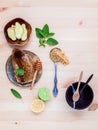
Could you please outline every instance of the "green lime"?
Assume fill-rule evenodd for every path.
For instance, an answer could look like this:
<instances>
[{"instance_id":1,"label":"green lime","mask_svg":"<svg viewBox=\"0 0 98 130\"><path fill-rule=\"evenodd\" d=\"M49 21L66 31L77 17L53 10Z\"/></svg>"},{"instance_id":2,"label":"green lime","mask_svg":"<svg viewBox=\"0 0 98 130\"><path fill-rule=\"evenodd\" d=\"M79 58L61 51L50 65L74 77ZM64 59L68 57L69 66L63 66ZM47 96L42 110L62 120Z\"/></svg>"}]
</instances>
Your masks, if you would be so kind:
<instances>
[{"instance_id":1,"label":"green lime","mask_svg":"<svg viewBox=\"0 0 98 130\"><path fill-rule=\"evenodd\" d=\"M50 100L51 98L51 96L50 89L49 89L45 87L41 88L40 88L38 92L38 95L41 100L46 101Z\"/></svg>"}]
</instances>

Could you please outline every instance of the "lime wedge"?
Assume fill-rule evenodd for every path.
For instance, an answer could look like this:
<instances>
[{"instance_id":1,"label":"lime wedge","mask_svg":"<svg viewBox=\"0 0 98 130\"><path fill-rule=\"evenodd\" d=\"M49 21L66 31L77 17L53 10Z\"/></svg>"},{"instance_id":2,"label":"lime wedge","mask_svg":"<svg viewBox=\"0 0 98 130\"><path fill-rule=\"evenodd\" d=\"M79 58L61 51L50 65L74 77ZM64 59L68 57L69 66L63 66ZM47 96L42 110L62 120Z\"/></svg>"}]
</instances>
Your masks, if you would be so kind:
<instances>
[{"instance_id":1,"label":"lime wedge","mask_svg":"<svg viewBox=\"0 0 98 130\"><path fill-rule=\"evenodd\" d=\"M38 95L41 100L46 101L50 100L51 98L51 96L50 89L49 89L45 87L41 88L40 88L38 92Z\"/></svg>"}]
</instances>

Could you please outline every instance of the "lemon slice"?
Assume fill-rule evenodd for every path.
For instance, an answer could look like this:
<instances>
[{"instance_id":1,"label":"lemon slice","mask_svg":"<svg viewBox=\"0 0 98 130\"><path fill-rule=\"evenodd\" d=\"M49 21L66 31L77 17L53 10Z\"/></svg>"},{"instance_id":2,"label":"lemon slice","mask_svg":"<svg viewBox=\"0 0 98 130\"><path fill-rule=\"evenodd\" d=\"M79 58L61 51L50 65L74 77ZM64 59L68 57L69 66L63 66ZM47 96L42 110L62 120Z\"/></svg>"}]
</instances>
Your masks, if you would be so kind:
<instances>
[{"instance_id":1,"label":"lemon slice","mask_svg":"<svg viewBox=\"0 0 98 130\"><path fill-rule=\"evenodd\" d=\"M38 92L38 95L41 100L46 101L50 100L51 98L51 94L49 89L45 87L41 88L40 88Z\"/></svg>"},{"instance_id":2,"label":"lemon slice","mask_svg":"<svg viewBox=\"0 0 98 130\"><path fill-rule=\"evenodd\" d=\"M45 107L45 104L42 100L38 99L33 99L32 106L31 107L33 112L35 113L39 113L43 111Z\"/></svg>"}]
</instances>

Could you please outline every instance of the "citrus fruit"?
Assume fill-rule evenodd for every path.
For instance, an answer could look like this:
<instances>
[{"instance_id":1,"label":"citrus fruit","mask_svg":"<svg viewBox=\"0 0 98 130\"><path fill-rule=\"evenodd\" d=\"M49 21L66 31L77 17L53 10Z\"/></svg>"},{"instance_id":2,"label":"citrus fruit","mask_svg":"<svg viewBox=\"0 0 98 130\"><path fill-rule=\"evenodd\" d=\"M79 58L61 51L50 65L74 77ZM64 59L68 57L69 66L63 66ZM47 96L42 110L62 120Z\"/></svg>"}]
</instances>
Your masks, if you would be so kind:
<instances>
[{"instance_id":1,"label":"citrus fruit","mask_svg":"<svg viewBox=\"0 0 98 130\"><path fill-rule=\"evenodd\" d=\"M33 112L38 113L42 112L43 111L45 107L45 103L41 100L36 98L37 99L33 99L31 108Z\"/></svg>"},{"instance_id":2,"label":"citrus fruit","mask_svg":"<svg viewBox=\"0 0 98 130\"><path fill-rule=\"evenodd\" d=\"M38 95L41 100L46 101L50 100L51 98L51 94L49 89L45 87L41 88L40 88L38 92Z\"/></svg>"}]
</instances>

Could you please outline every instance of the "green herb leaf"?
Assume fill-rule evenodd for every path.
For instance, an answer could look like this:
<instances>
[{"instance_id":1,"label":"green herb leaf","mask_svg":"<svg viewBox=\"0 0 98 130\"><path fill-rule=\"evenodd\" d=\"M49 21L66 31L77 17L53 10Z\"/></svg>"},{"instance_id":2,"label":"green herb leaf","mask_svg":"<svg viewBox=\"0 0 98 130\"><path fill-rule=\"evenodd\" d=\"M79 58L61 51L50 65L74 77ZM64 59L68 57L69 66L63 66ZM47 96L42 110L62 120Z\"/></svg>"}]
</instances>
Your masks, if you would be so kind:
<instances>
[{"instance_id":1,"label":"green herb leaf","mask_svg":"<svg viewBox=\"0 0 98 130\"><path fill-rule=\"evenodd\" d=\"M41 31L38 32L43 36L44 39L46 37L44 33Z\"/></svg>"},{"instance_id":2,"label":"green herb leaf","mask_svg":"<svg viewBox=\"0 0 98 130\"><path fill-rule=\"evenodd\" d=\"M55 33L49 33L47 37L51 37L54 36Z\"/></svg>"},{"instance_id":3,"label":"green herb leaf","mask_svg":"<svg viewBox=\"0 0 98 130\"><path fill-rule=\"evenodd\" d=\"M40 39L39 41L40 45L41 46L45 47L46 41L44 39Z\"/></svg>"},{"instance_id":4,"label":"green herb leaf","mask_svg":"<svg viewBox=\"0 0 98 130\"><path fill-rule=\"evenodd\" d=\"M58 41L50 37L54 36L55 33L52 32L50 33L48 24L45 24L42 29L39 28L35 28L36 35L39 40L40 46L46 47L45 46L46 44L51 45L57 45L58 43Z\"/></svg>"},{"instance_id":5,"label":"green herb leaf","mask_svg":"<svg viewBox=\"0 0 98 130\"><path fill-rule=\"evenodd\" d=\"M24 74L24 70L19 68L15 70L17 71L16 72L19 76L23 76Z\"/></svg>"},{"instance_id":6,"label":"green herb leaf","mask_svg":"<svg viewBox=\"0 0 98 130\"><path fill-rule=\"evenodd\" d=\"M46 24L45 24L42 30L42 32L43 32L45 37L47 37L49 33L49 26Z\"/></svg>"},{"instance_id":7,"label":"green herb leaf","mask_svg":"<svg viewBox=\"0 0 98 130\"><path fill-rule=\"evenodd\" d=\"M22 97L19 92L18 93L15 89L11 89L12 94L17 98L22 99Z\"/></svg>"},{"instance_id":8,"label":"green herb leaf","mask_svg":"<svg viewBox=\"0 0 98 130\"><path fill-rule=\"evenodd\" d=\"M36 36L39 38L44 38L44 36L42 34L42 30L38 28L35 28Z\"/></svg>"},{"instance_id":9,"label":"green herb leaf","mask_svg":"<svg viewBox=\"0 0 98 130\"><path fill-rule=\"evenodd\" d=\"M58 41L52 38L48 38L47 40L47 44L52 45L57 45L58 43Z\"/></svg>"}]
</instances>

